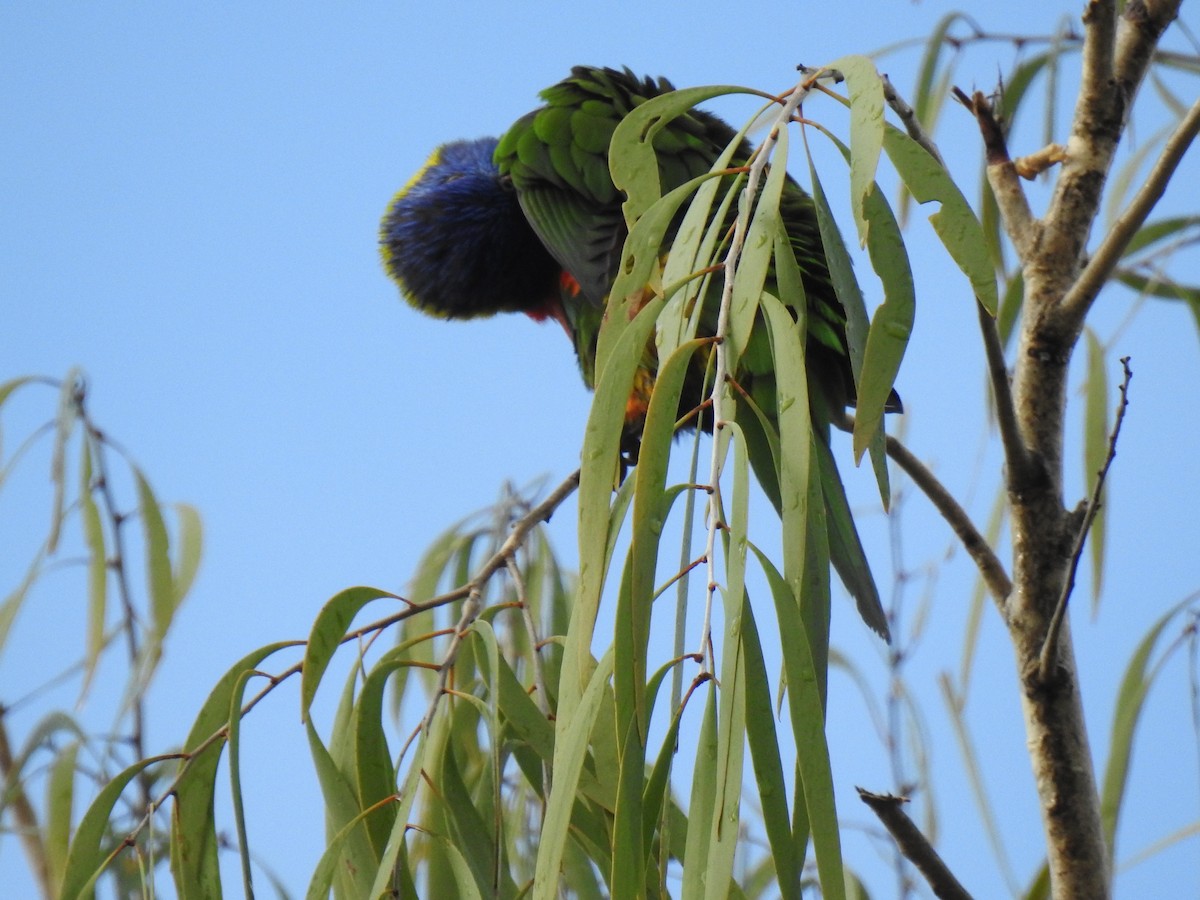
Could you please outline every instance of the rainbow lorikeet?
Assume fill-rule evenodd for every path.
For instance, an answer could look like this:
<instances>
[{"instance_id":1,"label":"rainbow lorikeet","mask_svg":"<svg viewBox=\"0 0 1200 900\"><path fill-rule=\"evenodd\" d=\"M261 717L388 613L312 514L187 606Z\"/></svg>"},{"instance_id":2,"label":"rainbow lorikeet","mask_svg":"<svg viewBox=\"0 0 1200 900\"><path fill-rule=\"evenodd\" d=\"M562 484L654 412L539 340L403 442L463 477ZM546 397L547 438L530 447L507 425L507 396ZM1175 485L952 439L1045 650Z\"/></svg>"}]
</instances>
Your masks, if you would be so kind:
<instances>
[{"instance_id":1,"label":"rainbow lorikeet","mask_svg":"<svg viewBox=\"0 0 1200 900\"><path fill-rule=\"evenodd\" d=\"M380 238L383 265L409 303L427 314L454 319L520 311L536 320L557 320L573 343L586 385L594 387L597 338L627 232L620 191L615 187L608 166L608 145L622 117L648 99L675 89L666 79L637 78L628 70L576 67L568 78L541 93L545 105L521 118L502 136L442 144L393 199L382 220ZM844 311L832 287L811 198L789 177L780 202L781 218L801 270L807 303L806 356L815 443L828 516L831 559L869 626L886 637L887 623L828 443L829 423L856 400L847 348ZM654 139L663 194L708 170L736 135L727 122L694 108L669 122ZM651 345L626 410L626 449L635 451L657 362ZM746 362L733 376L769 416L774 412L773 372ZM749 450L755 473L778 509L778 478L764 441ZM702 378L691 379L679 407L684 414L700 405L707 395ZM707 293L700 331L714 331L719 285ZM750 157L751 147L743 141L731 164L740 166ZM899 398L893 394L887 410L899 410ZM760 318L754 332L767 330Z\"/></svg>"}]
</instances>

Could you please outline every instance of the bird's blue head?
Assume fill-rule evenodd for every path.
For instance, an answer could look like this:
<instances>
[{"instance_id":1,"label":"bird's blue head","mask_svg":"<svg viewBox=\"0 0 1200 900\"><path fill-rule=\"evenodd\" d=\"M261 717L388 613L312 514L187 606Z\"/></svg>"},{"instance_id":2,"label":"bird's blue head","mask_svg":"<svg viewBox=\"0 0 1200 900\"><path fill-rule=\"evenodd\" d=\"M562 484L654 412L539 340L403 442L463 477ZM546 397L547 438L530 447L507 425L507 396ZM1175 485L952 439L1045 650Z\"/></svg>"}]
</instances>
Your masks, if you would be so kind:
<instances>
[{"instance_id":1,"label":"bird's blue head","mask_svg":"<svg viewBox=\"0 0 1200 900\"><path fill-rule=\"evenodd\" d=\"M557 296L561 268L545 249L522 213L516 192L499 171L492 157L498 140L487 138L447 143L437 148L418 172L393 198L381 222L380 243L383 265L409 303L425 313L448 318L468 318L508 311L534 314Z\"/></svg>"}]
</instances>

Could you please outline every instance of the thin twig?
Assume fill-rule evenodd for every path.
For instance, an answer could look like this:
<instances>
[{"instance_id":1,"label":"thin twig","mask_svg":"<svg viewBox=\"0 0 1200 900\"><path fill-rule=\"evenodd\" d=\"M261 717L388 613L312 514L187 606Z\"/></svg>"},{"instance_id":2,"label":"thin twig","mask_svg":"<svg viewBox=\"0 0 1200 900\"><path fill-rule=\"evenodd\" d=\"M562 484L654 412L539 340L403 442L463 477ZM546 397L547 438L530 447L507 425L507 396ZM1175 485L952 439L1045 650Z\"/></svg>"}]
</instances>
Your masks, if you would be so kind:
<instances>
[{"instance_id":1,"label":"thin twig","mask_svg":"<svg viewBox=\"0 0 1200 900\"><path fill-rule=\"evenodd\" d=\"M1106 458L1098 473L1096 482L1077 533L1066 580L1061 594L1054 610L1039 657L1039 678L1043 684L1048 682L1053 672L1055 654L1069 599L1075 584L1077 571L1088 534L1101 505L1101 496L1108 472L1116 455L1116 445L1128 404L1128 388L1132 375L1128 356L1120 359L1125 374L1119 389L1120 396L1113 429L1109 437Z\"/></svg>"},{"instance_id":2,"label":"thin twig","mask_svg":"<svg viewBox=\"0 0 1200 900\"><path fill-rule=\"evenodd\" d=\"M992 388L996 415L1007 466L1007 481L1010 490L1019 490L1038 476L1033 459L1020 432L1005 356L995 319L978 300L976 304L980 329L985 349L989 379Z\"/></svg>"},{"instance_id":3,"label":"thin twig","mask_svg":"<svg viewBox=\"0 0 1200 900\"><path fill-rule=\"evenodd\" d=\"M858 787L859 797L876 815L894 838L902 854L912 862L925 877L935 895L944 900L971 900L971 896L953 874L929 842L903 810L902 806L908 799L888 794L877 794Z\"/></svg>"},{"instance_id":4,"label":"thin twig","mask_svg":"<svg viewBox=\"0 0 1200 900\"><path fill-rule=\"evenodd\" d=\"M906 473L928 498L953 530L976 565L1002 616L1007 622L1006 601L1012 590L1012 583L1004 567L986 540L954 497L927 467L918 459L895 437L887 434L885 444L886 452ZM853 432L853 418L846 413L832 423L842 431Z\"/></svg>"},{"instance_id":5,"label":"thin twig","mask_svg":"<svg viewBox=\"0 0 1200 900\"><path fill-rule=\"evenodd\" d=\"M1163 195L1183 156L1200 131L1200 100L1196 100L1164 144L1163 150L1143 185L1123 212L1117 219L1061 303L1062 310L1074 321L1081 320L1121 259L1130 241Z\"/></svg>"},{"instance_id":6,"label":"thin twig","mask_svg":"<svg viewBox=\"0 0 1200 900\"><path fill-rule=\"evenodd\" d=\"M898 92L885 73L882 77L885 100L901 119L909 136L921 146L945 169L947 168L938 148L919 120L914 110Z\"/></svg>"},{"instance_id":7,"label":"thin twig","mask_svg":"<svg viewBox=\"0 0 1200 900\"><path fill-rule=\"evenodd\" d=\"M707 587L699 653L702 659L710 659L708 649L711 645L711 625L713 598L719 585L716 575L716 536L720 527L719 514L722 508L720 486L721 461L719 433L726 423L723 413L723 394L728 389L725 383L728 373L726 350L724 346L738 262L749 225L748 221L760 181L781 128L786 128L793 114L810 92L812 84L820 73L806 73L783 105L767 137L757 151L745 183L730 245L724 263L724 281L715 334L714 354L715 358L712 398L713 434L710 473L709 521L705 553L707 560Z\"/></svg>"},{"instance_id":8,"label":"thin twig","mask_svg":"<svg viewBox=\"0 0 1200 900\"><path fill-rule=\"evenodd\" d=\"M501 546L479 569L463 588L466 594L459 620L454 627L449 646L439 666L438 680L429 707L418 728L405 743L398 758L403 759L416 736L429 728L446 688L456 658L470 627L482 611L482 590L490 578L508 565L509 561L521 546L532 529L548 519L561 503L577 489L581 472L577 469L544 500L515 522L507 538Z\"/></svg>"},{"instance_id":9,"label":"thin twig","mask_svg":"<svg viewBox=\"0 0 1200 900\"><path fill-rule=\"evenodd\" d=\"M145 668L138 633L138 620L128 573L124 526L130 517L119 510L113 489L106 451L111 442L92 420L87 408L86 383L79 381L73 398L84 432L84 439L94 460L95 470L94 482L83 489L98 490L112 536L113 553L106 566L113 571L123 614L121 629L125 636L130 662L131 680L128 702L132 719L132 728L128 739L136 759L145 759L145 725L144 684L138 689L133 688ZM152 808L150 775L143 771L137 778L142 809Z\"/></svg>"}]
</instances>

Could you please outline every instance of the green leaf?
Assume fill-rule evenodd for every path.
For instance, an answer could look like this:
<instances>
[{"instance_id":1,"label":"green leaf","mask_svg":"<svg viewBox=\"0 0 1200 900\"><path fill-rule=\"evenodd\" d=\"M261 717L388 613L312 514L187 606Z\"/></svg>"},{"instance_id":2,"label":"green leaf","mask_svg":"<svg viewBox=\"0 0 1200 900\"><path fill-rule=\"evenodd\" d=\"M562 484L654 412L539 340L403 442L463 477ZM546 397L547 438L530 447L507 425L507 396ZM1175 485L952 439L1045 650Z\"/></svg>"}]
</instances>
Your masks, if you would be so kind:
<instances>
[{"instance_id":1,"label":"green leaf","mask_svg":"<svg viewBox=\"0 0 1200 900\"><path fill-rule=\"evenodd\" d=\"M98 507L93 497L92 480L92 442L85 439L82 444L79 498L84 537L88 552L88 596L83 676L80 692L80 701L86 697L97 669L101 652L105 643L105 628L107 601L108 563L104 531Z\"/></svg>"},{"instance_id":2,"label":"green leaf","mask_svg":"<svg viewBox=\"0 0 1200 900\"><path fill-rule=\"evenodd\" d=\"M656 341L661 358L667 358L681 343L696 336L706 305L698 300L706 296L714 276L711 272L700 278L692 278L695 272L716 262L715 256L718 246L723 246L728 233L729 209L738 196L745 181L745 173L730 179L709 179L698 188L671 242L670 251L663 270L664 293L668 302L657 322ZM727 168L733 155L739 148L747 130L753 124L749 122L731 140L710 169L715 172ZM718 189L724 191L715 213L709 216Z\"/></svg>"},{"instance_id":3,"label":"green leaf","mask_svg":"<svg viewBox=\"0 0 1200 900\"><path fill-rule=\"evenodd\" d=\"M84 815L72 841L63 878L60 900L75 900L89 897L96 881L108 867L126 848L118 842L116 849L111 849L110 822L113 810L128 784L150 766L177 758L171 754L139 760L111 779L102 789Z\"/></svg>"},{"instance_id":4,"label":"green leaf","mask_svg":"<svg viewBox=\"0 0 1200 900\"><path fill-rule=\"evenodd\" d=\"M50 878L51 891L56 894L62 885L66 867L73 813L74 785L78 752L81 746L81 741L73 741L56 754L52 764L46 790L45 829L44 845L46 856L45 862Z\"/></svg>"},{"instance_id":5,"label":"green leaf","mask_svg":"<svg viewBox=\"0 0 1200 900\"><path fill-rule=\"evenodd\" d=\"M198 571L202 555L203 543L203 527L198 511L194 506L184 503L175 503L173 507L176 515L179 542L176 561L173 572L174 590L177 603L181 603L190 591Z\"/></svg>"},{"instance_id":6,"label":"green leaf","mask_svg":"<svg viewBox=\"0 0 1200 900\"><path fill-rule=\"evenodd\" d=\"M1152 278L1125 269L1115 272L1116 280L1141 294L1173 301L1182 301L1190 307L1195 314L1200 308L1200 286L1181 284L1166 276L1157 274Z\"/></svg>"},{"instance_id":7,"label":"green leaf","mask_svg":"<svg viewBox=\"0 0 1200 900\"><path fill-rule=\"evenodd\" d=\"M813 201L821 239L835 292L847 316L846 328L852 368L856 382L861 371L863 352L869 325L862 293L854 273L852 262L817 173L812 157L809 152L808 159Z\"/></svg>"},{"instance_id":8,"label":"green leaf","mask_svg":"<svg viewBox=\"0 0 1200 900\"><path fill-rule=\"evenodd\" d=\"M642 799L643 819L642 833L644 842L640 864L643 868L651 864L654 847L655 825L666 822L671 770L677 751L677 738L687 699L682 697L680 702L674 705L672 717L650 773L646 780ZM651 680L647 691L649 707L653 710L659 689L668 674L678 670L684 664L682 658L676 658L659 668Z\"/></svg>"},{"instance_id":9,"label":"green leaf","mask_svg":"<svg viewBox=\"0 0 1200 900\"><path fill-rule=\"evenodd\" d=\"M632 227L623 247L620 268L611 289L603 324L598 335L595 362L597 384L608 366L613 349L622 339L625 330L647 302L648 293L651 289L662 299L657 270L660 264L667 233L679 209L702 184L719 176L708 173L689 180L655 202Z\"/></svg>"},{"instance_id":10,"label":"green leaf","mask_svg":"<svg viewBox=\"0 0 1200 900\"><path fill-rule=\"evenodd\" d=\"M776 236L782 227L779 205L787 178L786 166L788 147L787 129L780 129L773 162L766 179L754 202L753 217L749 222L737 268L731 297L726 337L727 371L736 373L742 355L750 341L756 320L759 300L771 268ZM739 201L742 205L751 201L744 191ZM739 216L748 217L750 212L739 208Z\"/></svg>"},{"instance_id":11,"label":"green leaf","mask_svg":"<svg viewBox=\"0 0 1200 900\"><path fill-rule=\"evenodd\" d=\"M746 609L745 572L748 518L749 470L744 441L736 424L730 423L727 427L733 449L733 487L728 535L725 541L725 587L722 596L725 625L721 641L720 688L717 694L718 703L713 805L708 825L707 845L704 851L706 897L713 898L728 896L740 833L744 751L746 740L746 672L742 635L742 613ZM692 811L689 826L689 838L694 827L702 838L705 821Z\"/></svg>"},{"instance_id":12,"label":"green leaf","mask_svg":"<svg viewBox=\"0 0 1200 900\"><path fill-rule=\"evenodd\" d=\"M441 739L431 741L428 734L441 730L436 719L429 730L422 730L418 738L416 748L409 763L409 768L399 792L391 833L374 875L374 880L368 896L374 898L379 897L391 888L405 850L404 838L408 830L409 819L418 789L423 782L423 775L431 745L441 748ZM323 891L318 891L316 897L327 898L329 881L322 876ZM310 892L320 886L315 872L310 885ZM336 853L331 856L336 861Z\"/></svg>"},{"instance_id":13,"label":"green leaf","mask_svg":"<svg viewBox=\"0 0 1200 900\"><path fill-rule=\"evenodd\" d=\"M177 599L169 552L169 540L161 509L149 484L141 470L134 467L145 546L147 577L152 625L151 638L145 650L153 666L161 650L161 644L170 626L177 608Z\"/></svg>"},{"instance_id":14,"label":"green leaf","mask_svg":"<svg viewBox=\"0 0 1200 900\"><path fill-rule=\"evenodd\" d=\"M946 96L945 90L933 89L942 54L947 45L946 38L951 28L960 21L971 27L975 27L973 20L963 12L951 12L943 17L934 28L925 44L925 51L922 57L914 93L914 110L918 120L928 133L933 133ZM952 63L946 70L946 77L953 71Z\"/></svg>"},{"instance_id":15,"label":"green leaf","mask_svg":"<svg viewBox=\"0 0 1200 900\"><path fill-rule=\"evenodd\" d=\"M1165 629L1179 614L1188 609L1194 599L1189 597L1166 612L1150 629L1135 650L1125 671L1114 706L1114 713L1109 745L1109 756L1101 788L1101 821L1111 858L1115 858L1115 838L1131 761L1134 739L1147 696L1162 665L1150 666L1150 657Z\"/></svg>"},{"instance_id":16,"label":"green leaf","mask_svg":"<svg viewBox=\"0 0 1200 900\"><path fill-rule=\"evenodd\" d=\"M230 699L228 744L229 748L229 768L230 786L237 839L237 847L240 859L244 893L246 897L254 897L252 882L250 844L245 819L241 772L241 753L240 730L244 692L250 681L257 673L251 670L243 670L235 682Z\"/></svg>"},{"instance_id":17,"label":"green leaf","mask_svg":"<svg viewBox=\"0 0 1200 900\"><path fill-rule=\"evenodd\" d=\"M322 742L311 721L306 719L305 724L310 749L325 803L326 830L332 835L326 851L318 865L318 871L324 875L327 858L332 854L337 866L333 873L334 881L353 896L368 898L378 861L373 853L363 820L368 813L361 809L353 787L339 769L333 757ZM317 878L315 873L309 889L309 897L313 896ZM326 896L323 890L318 896Z\"/></svg>"},{"instance_id":18,"label":"green leaf","mask_svg":"<svg viewBox=\"0 0 1200 900\"><path fill-rule=\"evenodd\" d=\"M648 717L644 701L647 650L660 542L669 509L669 499L664 491L680 396L695 353L706 341L694 340L684 344L661 365L650 400L635 476L630 559L628 603L618 605L617 633L623 638L615 642L616 659L615 683L619 708L625 696L633 702L628 714L636 719L638 732L644 736Z\"/></svg>"},{"instance_id":19,"label":"green leaf","mask_svg":"<svg viewBox=\"0 0 1200 900\"><path fill-rule=\"evenodd\" d=\"M898 224L882 192L874 185L865 202L865 213L873 222L867 243L871 263L884 288L884 303L876 309L868 334L858 386L857 408L853 438L853 450L857 463L871 443L881 440L884 411L908 344L914 322L916 297L908 256Z\"/></svg>"},{"instance_id":20,"label":"green leaf","mask_svg":"<svg viewBox=\"0 0 1200 900\"><path fill-rule=\"evenodd\" d=\"M12 626L31 588L36 581L41 572L42 553L37 558L30 567L21 583L13 591L8 594L0 605L0 651L4 648Z\"/></svg>"},{"instance_id":21,"label":"green leaf","mask_svg":"<svg viewBox=\"0 0 1200 900\"><path fill-rule=\"evenodd\" d=\"M1002 346L1007 349L1016 330L1016 324L1023 305L1024 283L1022 270L1018 269L1006 282L997 317L997 324L1000 335Z\"/></svg>"},{"instance_id":22,"label":"green leaf","mask_svg":"<svg viewBox=\"0 0 1200 900\"><path fill-rule=\"evenodd\" d=\"M609 147L609 167L615 186L628 195L623 207L626 221L631 228L661 195L658 160L653 144L655 135L674 119L703 102L718 96L743 93L755 94L759 92L736 86L720 85L697 87L677 90L651 98L640 104L621 120L613 134Z\"/></svg>"},{"instance_id":23,"label":"green leaf","mask_svg":"<svg viewBox=\"0 0 1200 900\"><path fill-rule=\"evenodd\" d=\"M793 590L799 593L805 578L805 560L809 523L808 487L810 482L812 425L803 345L785 307L774 297L764 293L761 306L770 336L776 379L777 422L779 439L779 470L780 504L786 577Z\"/></svg>"},{"instance_id":24,"label":"green leaf","mask_svg":"<svg viewBox=\"0 0 1200 900\"><path fill-rule=\"evenodd\" d=\"M184 764L186 768L175 789L172 811L171 870L179 897L207 898L221 895L214 806L216 775L225 739L209 740L229 725L231 707L242 689L243 673L254 671L264 659L285 648L297 646L299 642L279 642L257 649L244 657L227 670L210 692L194 722L181 750L188 756Z\"/></svg>"},{"instance_id":25,"label":"green leaf","mask_svg":"<svg viewBox=\"0 0 1200 900\"><path fill-rule=\"evenodd\" d=\"M706 896L705 883L707 872L706 861L711 833L711 826L716 812L716 798L720 774L716 768L719 752L716 685L714 683L707 692L700 731L695 744L696 750L692 770L692 787L689 801L681 896L695 898Z\"/></svg>"},{"instance_id":26,"label":"green leaf","mask_svg":"<svg viewBox=\"0 0 1200 900\"><path fill-rule=\"evenodd\" d=\"M851 55L836 60L828 67L840 71L845 77L848 88L851 114L850 133L851 159L850 168L851 205L857 228L860 245L866 245L870 223L865 213L865 202L874 185L876 171L884 139L884 100L883 83L872 61L867 56Z\"/></svg>"},{"instance_id":27,"label":"green leaf","mask_svg":"<svg viewBox=\"0 0 1200 900\"><path fill-rule=\"evenodd\" d=\"M575 707L587 682L591 659L590 650L597 611L607 574L611 545L609 534L611 507L610 500L620 464L619 455L626 407L632 388L635 371L644 353L663 301L659 298L648 303L622 333L605 366L598 370L598 382L584 436L578 503L579 515L579 579L563 661L559 703L568 710ZM614 321L608 318L602 330L601 335Z\"/></svg>"},{"instance_id":28,"label":"green leaf","mask_svg":"<svg viewBox=\"0 0 1200 900\"><path fill-rule=\"evenodd\" d=\"M750 548L755 554L767 578L774 601L788 687L789 712L795 741L805 808L810 825L822 891L825 898L843 898L845 889L842 865L839 833L830 759L824 732L824 703L822 698L825 675L819 668L810 640L820 640L822 636L810 632L798 610L797 596L773 564L758 548L751 544Z\"/></svg>"},{"instance_id":29,"label":"green leaf","mask_svg":"<svg viewBox=\"0 0 1200 900\"><path fill-rule=\"evenodd\" d=\"M1190 215L1188 216L1170 217L1147 223L1136 232L1122 254L1123 258L1127 258L1139 252L1171 239L1181 239L1189 229L1200 227L1200 215Z\"/></svg>"},{"instance_id":30,"label":"green leaf","mask_svg":"<svg viewBox=\"0 0 1200 900\"><path fill-rule=\"evenodd\" d=\"M593 670L578 703L569 705L560 702L553 771L554 779L542 826L542 838L538 847L532 900L552 900L558 896L559 876L566 844L570 831L571 819L589 740L612 671L614 656L610 650ZM569 669L564 665L563 673L565 682L570 679Z\"/></svg>"},{"instance_id":31,"label":"green leaf","mask_svg":"<svg viewBox=\"0 0 1200 900\"><path fill-rule=\"evenodd\" d=\"M472 800L471 792L463 778L452 746L442 756L438 792L447 809L454 832L453 845L463 852L466 868L464 873L457 873L461 889L463 874L479 889L499 897L514 896L516 892L507 871L500 867L502 883L497 889L492 886L497 869L496 851L500 836L494 833L494 823L484 816Z\"/></svg>"},{"instance_id":32,"label":"green leaf","mask_svg":"<svg viewBox=\"0 0 1200 900\"><path fill-rule=\"evenodd\" d=\"M788 795L780 754L770 690L770 682L752 607L747 601L742 612L742 639L746 668L746 731L762 812L762 816L781 897L800 899L803 859L797 859L797 847L793 839L788 809Z\"/></svg>"},{"instance_id":33,"label":"green leaf","mask_svg":"<svg viewBox=\"0 0 1200 900\"><path fill-rule=\"evenodd\" d=\"M33 376L22 376L0 383L0 406L1 408L10 396L25 385L36 382L41 383L43 379Z\"/></svg>"},{"instance_id":34,"label":"green leaf","mask_svg":"<svg viewBox=\"0 0 1200 900\"><path fill-rule=\"evenodd\" d=\"M919 203L940 202L941 208L929 217L929 221L952 259L969 280L975 297L994 317L997 313L998 301L994 265L987 252L982 226L964 196L948 173L927 151L901 130L889 125L883 137L883 146L901 178Z\"/></svg>"},{"instance_id":35,"label":"green leaf","mask_svg":"<svg viewBox=\"0 0 1200 900\"><path fill-rule=\"evenodd\" d=\"M65 497L65 460L66 446L78 416L77 393L83 377L82 372L77 366L70 370L60 385L58 409L55 422L55 434L51 463L51 479L54 489L54 495L51 516L51 530L46 543L46 553L51 556L56 552L63 522Z\"/></svg>"},{"instance_id":36,"label":"green leaf","mask_svg":"<svg viewBox=\"0 0 1200 900\"><path fill-rule=\"evenodd\" d=\"M357 613L367 604L374 600L384 598L403 600L399 596L380 589L360 586L345 589L329 600L318 614L307 642L301 682L301 713L303 721L308 721L310 708L323 675Z\"/></svg>"}]
</instances>

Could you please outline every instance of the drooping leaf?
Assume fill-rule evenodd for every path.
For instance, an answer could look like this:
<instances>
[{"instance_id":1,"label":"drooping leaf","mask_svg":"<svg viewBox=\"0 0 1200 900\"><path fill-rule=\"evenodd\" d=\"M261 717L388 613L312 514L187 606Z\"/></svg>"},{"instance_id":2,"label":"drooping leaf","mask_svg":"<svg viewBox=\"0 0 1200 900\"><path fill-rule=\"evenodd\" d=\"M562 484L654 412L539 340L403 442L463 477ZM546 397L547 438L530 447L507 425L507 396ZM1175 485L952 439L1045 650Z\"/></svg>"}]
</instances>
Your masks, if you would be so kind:
<instances>
[{"instance_id":1,"label":"drooping leaf","mask_svg":"<svg viewBox=\"0 0 1200 900\"><path fill-rule=\"evenodd\" d=\"M115 807L128 784L149 767L174 759L171 755L151 757L138 761L115 776L103 787L82 818L72 840L59 896L63 900L81 900L90 896L96 881L125 848L121 843L112 851L110 836L110 821Z\"/></svg>"},{"instance_id":2,"label":"drooping leaf","mask_svg":"<svg viewBox=\"0 0 1200 900\"><path fill-rule=\"evenodd\" d=\"M794 737L805 811L812 837L823 895L828 898L844 898L844 885L839 832L830 759L824 732L824 702L822 698L825 675L819 671L810 641L819 637L810 633L798 608L797 595L767 556L751 543L750 548L754 553L767 578L774 602L788 688L789 714ZM803 847L801 843L797 859L803 861Z\"/></svg>"},{"instance_id":3,"label":"drooping leaf","mask_svg":"<svg viewBox=\"0 0 1200 900\"><path fill-rule=\"evenodd\" d=\"M655 135L677 117L703 102L718 96L741 93L759 93L742 87L719 85L681 89L650 98L636 107L621 120L613 134L609 147L609 167L615 186L628 195L623 207L626 221L631 228L661 195L658 160L653 144Z\"/></svg>"},{"instance_id":4,"label":"drooping leaf","mask_svg":"<svg viewBox=\"0 0 1200 900\"><path fill-rule=\"evenodd\" d=\"M781 897L797 900L801 897L801 876L804 860L797 857L797 850L803 850L794 843L788 809L788 797L770 693L771 678L767 671L753 609L748 602L742 612L742 639L746 663L746 733L761 806L763 822L770 848L770 858L773 864Z\"/></svg>"},{"instance_id":5,"label":"drooping leaf","mask_svg":"<svg viewBox=\"0 0 1200 900\"><path fill-rule=\"evenodd\" d=\"M52 764L46 790L45 829L43 844L46 855L45 861L49 876L51 889L56 895L62 884L66 868L74 801L74 786L78 753L82 743L78 741L72 741L57 754Z\"/></svg>"},{"instance_id":6,"label":"drooping leaf","mask_svg":"<svg viewBox=\"0 0 1200 900\"><path fill-rule=\"evenodd\" d=\"M82 443L79 500L84 538L88 553L88 594L83 676L80 692L80 701L86 697L97 669L103 647L107 608L108 564L105 536L98 507L93 496L92 442L86 440Z\"/></svg>"},{"instance_id":7,"label":"drooping leaf","mask_svg":"<svg viewBox=\"0 0 1200 900\"><path fill-rule=\"evenodd\" d=\"M177 604L181 602L188 596L199 568L203 550L203 525L198 511L194 506L184 503L175 503L173 507L176 515L178 538L178 548L173 572L174 590Z\"/></svg>"},{"instance_id":8,"label":"drooping leaf","mask_svg":"<svg viewBox=\"0 0 1200 900\"><path fill-rule=\"evenodd\" d=\"M741 805L746 735L746 670L742 636L742 613L746 609L745 572L748 521L749 467L744 441L736 424L728 424L733 462L733 490L730 503L729 530L725 544L725 587L721 594L725 628L720 641L720 684L716 733L717 747L714 806L709 824L707 845L704 852L706 864L705 880L706 896L714 900L728 896L741 829ZM690 827L703 828L704 821L692 821Z\"/></svg>"},{"instance_id":9,"label":"drooping leaf","mask_svg":"<svg viewBox=\"0 0 1200 900\"><path fill-rule=\"evenodd\" d=\"M975 298L995 317L999 305L993 261L988 257L981 225L965 198L946 170L922 147L904 132L889 125L885 130L883 146L900 176L918 203L939 202L942 206L928 218L943 245L960 270L968 277Z\"/></svg>"},{"instance_id":10,"label":"drooping leaf","mask_svg":"<svg viewBox=\"0 0 1200 900\"><path fill-rule=\"evenodd\" d=\"M1127 666L1116 698L1109 744L1109 757L1102 782L1100 808L1102 825L1111 856L1115 857L1115 837L1122 809L1138 724L1150 689L1161 668L1161 663L1151 666L1150 658L1167 626L1191 605L1193 598L1189 598L1170 609L1154 624L1139 643Z\"/></svg>"},{"instance_id":11,"label":"drooping leaf","mask_svg":"<svg viewBox=\"0 0 1200 900\"><path fill-rule=\"evenodd\" d=\"M843 57L830 64L830 68L840 71L844 76L848 87L851 116L850 127L850 198L860 244L865 246L870 225L863 206L874 185L878 163L884 140L884 94L882 80L873 62L866 56L852 55Z\"/></svg>"},{"instance_id":12,"label":"drooping leaf","mask_svg":"<svg viewBox=\"0 0 1200 900\"><path fill-rule=\"evenodd\" d=\"M614 657L610 650L592 671L577 705L569 706L560 703L553 771L554 779L543 822L542 839L538 847L535 876L532 894L533 900L552 900L558 895L559 875L570 830L570 822L593 723L599 711L612 670ZM564 678L570 677L564 665Z\"/></svg>"},{"instance_id":13,"label":"drooping leaf","mask_svg":"<svg viewBox=\"0 0 1200 900\"><path fill-rule=\"evenodd\" d=\"M171 870L179 896L202 898L219 896L220 880L217 854L218 842L214 806L216 773L226 739L219 734L229 723L231 706L243 687L243 674L255 670L264 659L287 647L296 646L298 642L280 642L256 649L229 668L209 693L186 738L182 750L187 755L186 770L176 786L172 811Z\"/></svg>"},{"instance_id":14,"label":"drooping leaf","mask_svg":"<svg viewBox=\"0 0 1200 900\"><path fill-rule=\"evenodd\" d=\"M867 244L872 265L884 288L884 302L875 311L868 335L859 383L853 442L856 462L882 432L884 412L911 335L915 313L916 295L908 256L898 224L882 192L875 185L865 201L865 214L873 221Z\"/></svg>"},{"instance_id":15,"label":"drooping leaf","mask_svg":"<svg viewBox=\"0 0 1200 900\"><path fill-rule=\"evenodd\" d=\"M718 750L717 692L714 684L707 690L702 722L695 744L695 757L692 766L692 783L689 801L681 896L704 898L707 870L706 859L710 835L710 828L716 809L716 799L720 774L717 770Z\"/></svg>"},{"instance_id":16,"label":"drooping leaf","mask_svg":"<svg viewBox=\"0 0 1200 900\"><path fill-rule=\"evenodd\" d=\"M310 708L321 680L333 656L345 635L349 625L364 606L374 600L384 598L403 600L399 596L380 589L369 587L352 587L341 591L328 601L317 616L307 642L301 685L301 714L304 721L308 720Z\"/></svg>"},{"instance_id":17,"label":"drooping leaf","mask_svg":"<svg viewBox=\"0 0 1200 900\"><path fill-rule=\"evenodd\" d=\"M333 852L336 866L331 873L336 884L351 896L368 897L378 861L373 853L363 819L369 814L360 807L353 788L318 735L311 721L306 719L305 724L310 749L324 800L327 830L330 836L326 852L318 866L323 878L326 857ZM315 872L309 888L309 896L313 897L318 877Z\"/></svg>"},{"instance_id":18,"label":"drooping leaf","mask_svg":"<svg viewBox=\"0 0 1200 900\"><path fill-rule=\"evenodd\" d=\"M171 566L168 534L159 504L148 481L140 470L135 468L134 472L139 500L139 510L145 544L147 579L152 625L151 642L147 649L148 654L157 655L161 650L161 643L169 628L177 608L177 599L174 579Z\"/></svg>"},{"instance_id":19,"label":"drooping leaf","mask_svg":"<svg viewBox=\"0 0 1200 900\"><path fill-rule=\"evenodd\" d=\"M66 447L78 416L77 394L83 377L80 369L72 368L60 385L58 408L55 421L55 435L52 452L51 467L51 479L53 486L53 503L51 513L50 533L46 542L46 553L53 556L57 548L63 522L66 484Z\"/></svg>"}]
</instances>

